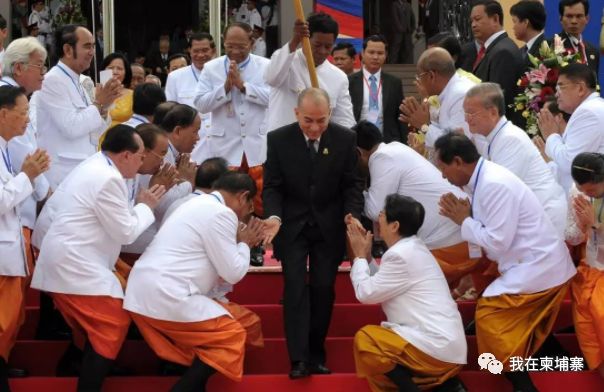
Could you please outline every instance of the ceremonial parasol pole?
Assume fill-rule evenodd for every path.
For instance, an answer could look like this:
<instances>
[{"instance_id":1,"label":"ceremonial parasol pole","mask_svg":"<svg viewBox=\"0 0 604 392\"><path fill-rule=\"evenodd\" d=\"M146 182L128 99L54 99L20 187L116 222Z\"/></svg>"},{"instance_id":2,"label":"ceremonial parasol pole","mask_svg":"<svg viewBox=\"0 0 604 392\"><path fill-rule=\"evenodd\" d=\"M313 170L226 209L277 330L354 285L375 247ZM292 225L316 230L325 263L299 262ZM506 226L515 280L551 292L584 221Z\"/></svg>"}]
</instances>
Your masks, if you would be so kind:
<instances>
[{"instance_id":1,"label":"ceremonial parasol pole","mask_svg":"<svg viewBox=\"0 0 604 392\"><path fill-rule=\"evenodd\" d=\"M306 59L310 77L312 87L318 88L319 86L315 65L314 60L311 49L309 37L302 37L302 49ZM301 0L293 0L295 10L297 19L306 22L305 18Z\"/></svg>"}]
</instances>

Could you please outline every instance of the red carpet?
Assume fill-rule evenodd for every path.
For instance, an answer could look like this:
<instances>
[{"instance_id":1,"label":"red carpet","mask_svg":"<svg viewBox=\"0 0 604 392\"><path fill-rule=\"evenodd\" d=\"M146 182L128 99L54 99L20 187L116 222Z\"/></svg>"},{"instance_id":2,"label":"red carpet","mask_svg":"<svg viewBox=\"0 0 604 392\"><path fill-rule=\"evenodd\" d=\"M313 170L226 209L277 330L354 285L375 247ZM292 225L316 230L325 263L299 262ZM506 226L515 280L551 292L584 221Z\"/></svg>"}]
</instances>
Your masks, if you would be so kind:
<instances>
[{"instance_id":1,"label":"red carpet","mask_svg":"<svg viewBox=\"0 0 604 392\"><path fill-rule=\"evenodd\" d=\"M352 352L352 337L359 328L367 324L376 324L383 320L383 315L379 306L361 305L356 301L347 272L339 273L336 284L337 298L327 343L328 365L335 373L329 376L316 376L300 381L290 381L286 375L289 369L289 365L283 331L282 308L279 304L283 288L282 278L278 272L256 272L249 274L236 288L230 299L247 306L261 317L267 346L262 350L251 350L246 353L245 370L246 375L240 384L218 377L212 380L208 390L226 392L295 391L369 391L365 381L356 377ZM10 381L14 392L53 391L74 391L76 379L66 378L53 378L55 366L67 345L65 341L32 341L39 316L37 293L31 289L28 298L27 321L23 328L10 360L12 366L26 368L32 377ZM156 377L160 361L143 341L128 340L125 344L117 361L120 366L131 371L137 377L108 378L104 391L118 392L127 391L167 391L174 382L174 378ZM542 392L571 390L582 391L604 391L604 383L597 374L590 372L573 373L532 373L537 386ZM511 391L511 387L503 378L478 369L475 337L468 335L468 353L469 363L461 376L470 391ZM572 320L569 301L565 300L554 330L558 330L572 325ZM573 355L581 355L574 334L556 334L559 341ZM475 310L475 302L461 302L458 306L465 323L471 320Z\"/></svg>"}]
</instances>

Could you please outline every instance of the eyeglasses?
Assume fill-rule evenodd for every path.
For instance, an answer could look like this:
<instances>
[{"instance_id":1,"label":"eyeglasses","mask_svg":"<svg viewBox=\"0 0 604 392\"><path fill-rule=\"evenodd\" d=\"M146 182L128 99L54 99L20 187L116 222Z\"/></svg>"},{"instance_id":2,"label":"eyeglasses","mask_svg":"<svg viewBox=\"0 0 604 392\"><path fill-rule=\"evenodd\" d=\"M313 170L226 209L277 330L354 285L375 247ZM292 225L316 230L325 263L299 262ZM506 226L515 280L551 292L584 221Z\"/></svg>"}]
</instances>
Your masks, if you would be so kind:
<instances>
[{"instance_id":1,"label":"eyeglasses","mask_svg":"<svg viewBox=\"0 0 604 392\"><path fill-rule=\"evenodd\" d=\"M419 74L416 74L415 76L415 80L419 82L423 76L431 72L429 71L425 71L427 72L423 72Z\"/></svg>"},{"instance_id":2,"label":"eyeglasses","mask_svg":"<svg viewBox=\"0 0 604 392\"><path fill-rule=\"evenodd\" d=\"M464 116L468 119L470 119L474 118L481 113L485 111L483 110L478 111L473 113L464 112Z\"/></svg>"},{"instance_id":3,"label":"eyeglasses","mask_svg":"<svg viewBox=\"0 0 604 392\"><path fill-rule=\"evenodd\" d=\"M24 65L30 66L39 69L41 74L43 75L47 73L48 69L46 66L33 64L31 63L25 63Z\"/></svg>"},{"instance_id":4,"label":"eyeglasses","mask_svg":"<svg viewBox=\"0 0 604 392\"><path fill-rule=\"evenodd\" d=\"M165 153L164 156L161 155L151 150L146 150L146 152L152 155L161 160L163 160L165 156Z\"/></svg>"},{"instance_id":5,"label":"eyeglasses","mask_svg":"<svg viewBox=\"0 0 604 392\"><path fill-rule=\"evenodd\" d=\"M556 91L558 92L565 89L571 85L583 84L582 83L584 82L570 82L566 83L557 83L556 86Z\"/></svg>"}]
</instances>

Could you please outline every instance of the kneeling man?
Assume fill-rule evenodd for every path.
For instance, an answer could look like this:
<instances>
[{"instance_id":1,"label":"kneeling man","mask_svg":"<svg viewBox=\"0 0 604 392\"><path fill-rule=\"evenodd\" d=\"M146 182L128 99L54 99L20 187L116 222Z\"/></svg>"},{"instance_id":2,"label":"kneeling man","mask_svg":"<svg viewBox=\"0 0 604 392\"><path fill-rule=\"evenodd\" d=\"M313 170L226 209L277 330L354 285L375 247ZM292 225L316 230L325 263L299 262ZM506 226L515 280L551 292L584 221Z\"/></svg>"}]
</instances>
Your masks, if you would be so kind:
<instances>
[{"instance_id":1,"label":"kneeling man","mask_svg":"<svg viewBox=\"0 0 604 392\"><path fill-rule=\"evenodd\" d=\"M191 199L174 211L162 226L154 239L133 268L129 277L124 304L147 342L160 358L190 367L171 391L203 391L209 377L217 371L234 380L240 381L242 377L246 331L240 322L233 318L225 306L213 299L223 280L233 285L245 276L249 267L250 248L258 244L264 236L262 222L252 217L247 226L239 222L249 219L253 211L253 199L257 191L254 181L245 173L229 172L220 177L214 184L214 191Z\"/></svg>"},{"instance_id":2,"label":"kneeling man","mask_svg":"<svg viewBox=\"0 0 604 392\"><path fill-rule=\"evenodd\" d=\"M387 319L381 326L367 325L357 332L354 341L354 351L357 373L360 377L366 377L373 391L416 391L437 386L437 391L465 391L463 384L455 376L466 362L467 348L461 317L455 303L451 297L445 277L433 255L417 234L424 221L425 212L423 206L412 198L395 194L387 195L384 207L379 216L380 232L389 249L383 256L379 268L374 262L368 264L372 242L371 233L362 233L360 228L348 225L348 234L354 258L351 279L358 300L363 303L372 304L380 303Z\"/></svg>"}]
</instances>

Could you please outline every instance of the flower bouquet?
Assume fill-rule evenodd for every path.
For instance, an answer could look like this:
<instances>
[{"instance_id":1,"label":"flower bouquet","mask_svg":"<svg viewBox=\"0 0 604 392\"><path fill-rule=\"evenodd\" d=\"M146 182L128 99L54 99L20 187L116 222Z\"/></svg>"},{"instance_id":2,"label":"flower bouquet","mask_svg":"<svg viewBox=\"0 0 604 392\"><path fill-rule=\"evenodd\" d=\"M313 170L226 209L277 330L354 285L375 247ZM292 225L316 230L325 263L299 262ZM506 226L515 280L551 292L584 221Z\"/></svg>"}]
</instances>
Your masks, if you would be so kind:
<instances>
[{"instance_id":1,"label":"flower bouquet","mask_svg":"<svg viewBox=\"0 0 604 392\"><path fill-rule=\"evenodd\" d=\"M553 48L549 46L548 42L544 41L539 50L539 56L535 57L528 53L529 60L532 65L529 71L524 74L518 81L517 85L523 89L523 92L519 94L514 98L514 102L511 106L518 112L522 112L522 116L526 119L526 131L529 136L534 136L538 134L539 130L537 122L537 115L549 97L555 95L557 82L560 69L572 63L585 63L580 52L570 51L565 48L561 39L558 35L555 35Z\"/></svg>"}]
</instances>

